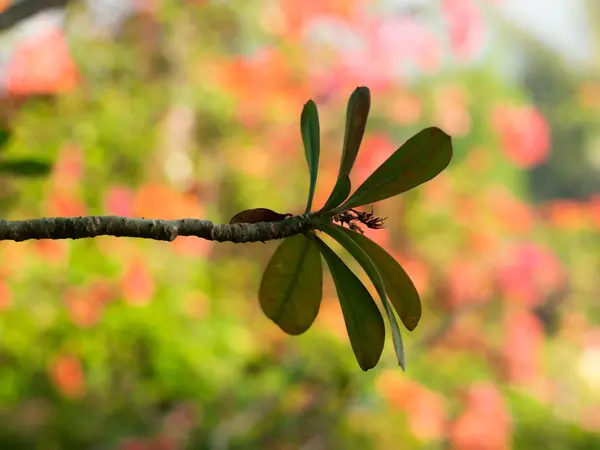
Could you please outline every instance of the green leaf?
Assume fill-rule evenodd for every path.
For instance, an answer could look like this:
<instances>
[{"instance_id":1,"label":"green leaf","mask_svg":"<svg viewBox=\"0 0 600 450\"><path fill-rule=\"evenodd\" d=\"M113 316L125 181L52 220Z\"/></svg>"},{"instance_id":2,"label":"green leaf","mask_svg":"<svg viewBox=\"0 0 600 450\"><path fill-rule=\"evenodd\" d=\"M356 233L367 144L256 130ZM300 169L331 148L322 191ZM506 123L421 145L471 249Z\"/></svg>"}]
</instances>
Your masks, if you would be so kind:
<instances>
[{"instance_id":1,"label":"green leaf","mask_svg":"<svg viewBox=\"0 0 600 450\"><path fill-rule=\"evenodd\" d=\"M366 371L376 366L381 356L385 341L385 329L383 319L372 297L364 285L336 254L316 235L309 236L316 242L328 265L336 288L350 341L357 360L362 370Z\"/></svg>"},{"instance_id":2,"label":"green leaf","mask_svg":"<svg viewBox=\"0 0 600 450\"><path fill-rule=\"evenodd\" d=\"M0 129L0 150L2 150L5 148L9 141L11 136L9 132L5 129Z\"/></svg>"},{"instance_id":3,"label":"green leaf","mask_svg":"<svg viewBox=\"0 0 600 450\"><path fill-rule=\"evenodd\" d=\"M51 163L44 161L29 159L14 159L12 160L4 160L0 161L0 173L3 173L18 176L34 177L47 175L50 171L52 167Z\"/></svg>"},{"instance_id":4,"label":"green leaf","mask_svg":"<svg viewBox=\"0 0 600 450\"><path fill-rule=\"evenodd\" d=\"M370 91L368 87L358 87L352 94L348 102L346 117L346 126L343 147L343 149L338 178L344 173L349 174L354 164L362 141L365 130L370 108Z\"/></svg>"},{"instance_id":5,"label":"green leaf","mask_svg":"<svg viewBox=\"0 0 600 450\"><path fill-rule=\"evenodd\" d=\"M420 298L418 292L409 276L395 259L384 249L368 238L361 234L345 228L339 227L342 228L343 232L354 240L371 258L377 267L383 279L388 297L406 328L410 331L415 329L421 317L422 309Z\"/></svg>"},{"instance_id":6,"label":"green leaf","mask_svg":"<svg viewBox=\"0 0 600 450\"><path fill-rule=\"evenodd\" d=\"M380 271L374 261L366 250L353 238L352 234L358 234L337 225L331 224L319 223L318 229L328 234L347 250L356 260L367 274L375 287L380 297L387 314L391 329L396 354L399 365L405 370L405 357L401 333L392 308L387 298L385 283Z\"/></svg>"},{"instance_id":7,"label":"green leaf","mask_svg":"<svg viewBox=\"0 0 600 450\"><path fill-rule=\"evenodd\" d=\"M309 194L305 213L310 212L315 191L318 171L320 148L320 130L318 112L316 105L313 100L309 100L304 106L301 116L301 131L306 158L309 169L310 179Z\"/></svg>"},{"instance_id":8,"label":"green leaf","mask_svg":"<svg viewBox=\"0 0 600 450\"><path fill-rule=\"evenodd\" d=\"M423 130L411 138L395 152L377 169L364 182L356 191L338 210L342 211L382 200L400 194L432 179L447 167L451 160L453 151L451 137L439 128L433 127Z\"/></svg>"},{"instance_id":9,"label":"green leaf","mask_svg":"<svg viewBox=\"0 0 600 450\"><path fill-rule=\"evenodd\" d=\"M259 300L263 312L285 332L291 335L301 334L310 328L318 314L322 296L322 280L323 276L321 259L319 250L315 243L304 235L299 234L284 240L278 247L269 262L263 275L259 291Z\"/></svg>"},{"instance_id":10,"label":"green leaf","mask_svg":"<svg viewBox=\"0 0 600 450\"><path fill-rule=\"evenodd\" d=\"M344 173L338 179L328 199L325 204L321 209L319 213L327 212L332 210L341 204L347 198L350 193L351 189L351 182L348 174Z\"/></svg>"}]
</instances>

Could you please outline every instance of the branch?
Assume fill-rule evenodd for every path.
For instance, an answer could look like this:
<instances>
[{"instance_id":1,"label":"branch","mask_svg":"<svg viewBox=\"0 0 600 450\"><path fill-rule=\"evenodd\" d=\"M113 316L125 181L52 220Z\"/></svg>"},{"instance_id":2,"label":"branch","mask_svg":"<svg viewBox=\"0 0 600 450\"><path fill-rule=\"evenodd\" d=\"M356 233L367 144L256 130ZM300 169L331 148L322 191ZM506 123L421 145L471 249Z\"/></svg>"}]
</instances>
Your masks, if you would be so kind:
<instances>
[{"instance_id":1,"label":"branch","mask_svg":"<svg viewBox=\"0 0 600 450\"><path fill-rule=\"evenodd\" d=\"M10 6L0 14L0 32L9 29L18 23L46 9L64 7L73 0L23 0L15 3Z\"/></svg>"},{"instance_id":2,"label":"branch","mask_svg":"<svg viewBox=\"0 0 600 450\"><path fill-rule=\"evenodd\" d=\"M172 241L179 236L194 236L208 240L234 243L261 242L289 237L313 229L314 225L309 215L299 215L283 221L271 222L224 224L215 224L210 221L190 218L174 220L158 220L109 216L98 216L42 218L18 221L0 220L0 240L10 240L18 242L33 239L74 239L91 238L104 235L118 237L128 237Z\"/></svg>"}]
</instances>

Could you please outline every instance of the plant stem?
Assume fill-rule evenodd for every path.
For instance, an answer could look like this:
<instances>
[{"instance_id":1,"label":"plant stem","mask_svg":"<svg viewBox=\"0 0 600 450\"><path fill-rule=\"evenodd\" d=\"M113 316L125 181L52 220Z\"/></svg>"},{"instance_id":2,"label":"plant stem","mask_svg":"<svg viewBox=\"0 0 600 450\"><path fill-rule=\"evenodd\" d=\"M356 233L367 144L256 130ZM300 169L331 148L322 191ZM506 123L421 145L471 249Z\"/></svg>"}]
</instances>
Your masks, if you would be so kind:
<instances>
[{"instance_id":1,"label":"plant stem","mask_svg":"<svg viewBox=\"0 0 600 450\"><path fill-rule=\"evenodd\" d=\"M158 220L112 216L56 217L14 221L0 220L0 240L10 240L18 242L33 239L78 239L102 236L127 237L172 241L179 236L195 236L203 239L221 242L246 243L280 239L308 231L314 228L314 223L311 219L311 215L299 215L283 221L271 222L229 224L215 224L210 221L190 218L174 220Z\"/></svg>"}]
</instances>

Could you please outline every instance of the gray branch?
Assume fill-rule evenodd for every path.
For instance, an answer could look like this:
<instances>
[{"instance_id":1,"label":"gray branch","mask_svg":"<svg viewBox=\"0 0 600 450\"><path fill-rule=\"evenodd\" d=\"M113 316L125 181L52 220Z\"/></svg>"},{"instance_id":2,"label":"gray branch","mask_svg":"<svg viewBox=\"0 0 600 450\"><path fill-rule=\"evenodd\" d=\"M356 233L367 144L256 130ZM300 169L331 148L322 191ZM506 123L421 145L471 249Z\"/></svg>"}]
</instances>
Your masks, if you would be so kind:
<instances>
[{"instance_id":1,"label":"gray branch","mask_svg":"<svg viewBox=\"0 0 600 450\"><path fill-rule=\"evenodd\" d=\"M300 215L286 220L273 222L223 224L215 224L210 221L190 218L174 220L157 220L111 216L98 216L42 218L37 219L14 221L0 220L0 240L10 240L18 242L33 239L78 239L102 236L127 237L172 241L179 236L194 236L212 241L237 243L258 242L284 238L313 229L314 225L309 215Z\"/></svg>"}]
</instances>

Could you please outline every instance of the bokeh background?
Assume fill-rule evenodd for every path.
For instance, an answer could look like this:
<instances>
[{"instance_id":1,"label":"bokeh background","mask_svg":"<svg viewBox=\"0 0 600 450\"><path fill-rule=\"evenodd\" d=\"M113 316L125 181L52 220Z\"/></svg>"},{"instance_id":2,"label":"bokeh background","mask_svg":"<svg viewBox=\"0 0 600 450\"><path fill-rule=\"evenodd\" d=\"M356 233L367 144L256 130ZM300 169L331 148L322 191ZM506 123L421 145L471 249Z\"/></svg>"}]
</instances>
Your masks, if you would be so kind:
<instances>
[{"instance_id":1,"label":"bokeh background","mask_svg":"<svg viewBox=\"0 0 600 450\"><path fill-rule=\"evenodd\" d=\"M458 450L551 449L599 449L600 441L600 3L596 0L510 1L218 0L71 1L15 23L0 19L1 159L26 157L53 162L51 174L34 178L16 169L0 173L0 216L9 219L100 214L161 218L199 217L225 223L242 208L265 207L281 212L302 213L309 185L299 129L301 107L310 97L318 103L321 118L322 159L315 207L323 203L334 183L340 157L346 102L355 86L368 85L372 93L371 118L352 178L356 187L406 139L424 127L439 126L454 137L455 158L443 175L411 192L375 205L376 214L387 218L387 229L367 233L400 260L422 294L424 315L416 331L405 334L407 373L397 367L390 341L377 368L363 374L353 356L331 280L326 276L324 299L316 324L301 337L287 337L262 314L256 297L261 274L277 243L233 245L180 237L172 244L110 237L78 241L0 242L0 449L454 449ZM7 15L18 2L4 1L0 5Z\"/></svg>"}]
</instances>

